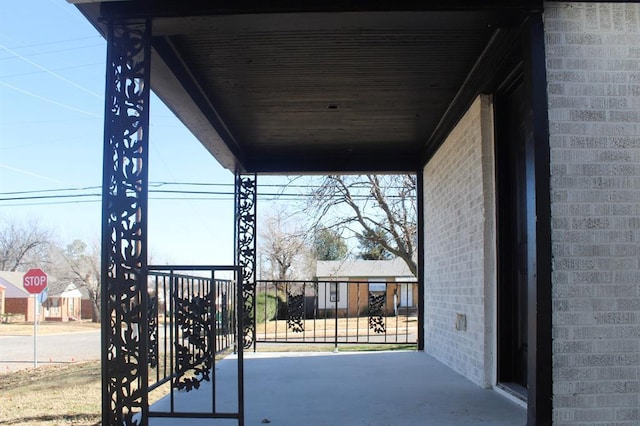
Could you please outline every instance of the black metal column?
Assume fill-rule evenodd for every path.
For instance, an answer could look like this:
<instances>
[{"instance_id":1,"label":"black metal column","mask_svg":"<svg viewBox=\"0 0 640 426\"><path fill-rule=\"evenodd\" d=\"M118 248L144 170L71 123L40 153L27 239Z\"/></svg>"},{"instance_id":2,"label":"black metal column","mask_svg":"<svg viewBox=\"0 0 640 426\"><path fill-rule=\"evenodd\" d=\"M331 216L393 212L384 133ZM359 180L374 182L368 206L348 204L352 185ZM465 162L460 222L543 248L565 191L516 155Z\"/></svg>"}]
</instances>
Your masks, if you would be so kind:
<instances>
[{"instance_id":1,"label":"black metal column","mask_svg":"<svg viewBox=\"0 0 640 426\"><path fill-rule=\"evenodd\" d=\"M418 350L424 350L425 344L425 290L424 269L425 265L424 250L425 245L424 224L424 168L420 168L417 172L417 191L416 195L417 209L417 234L418 254L417 270L418 292L418 328L417 332Z\"/></svg>"},{"instance_id":2,"label":"black metal column","mask_svg":"<svg viewBox=\"0 0 640 426\"><path fill-rule=\"evenodd\" d=\"M527 157L526 173L528 202L535 211L528 216L527 230L529 255L528 260L529 277L528 290L528 411L528 425L551 425L553 421L552 340L552 316L551 267L552 263L551 248L550 151L548 121L547 114L548 110L544 30L542 14L531 15L524 25L523 38L523 49L525 85L531 100L529 116L524 124L528 135L525 148Z\"/></svg>"},{"instance_id":3,"label":"black metal column","mask_svg":"<svg viewBox=\"0 0 640 426\"><path fill-rule=\"evenodd\" d=\"M111 21L108 25L106 75L104 149L103 163L102 248L101 318L102 322L102 375L103 385L102 408L102 425L146 425L148 408L147 387L147 253L148 158L149 108L150 81L149 77L151 26L150 21L143 21L122 23Z\"/></svg>"},{"instance_id":4,"label":"black metal column","mask_svg":"<svg viewBox=\"0 0 640 426\"><path fill-rule=\"evenodd\" d=\"M256 256L256 230L257 218L256 214L257 184L257 178L255 174L242 174L237 171L235 181L236 227L235 231L236 249L236 264L243 270L239 281L242 285L243 303L242 343L245 348L249 348L256 343L255 312Z\"/></svg>"}]
</instances>

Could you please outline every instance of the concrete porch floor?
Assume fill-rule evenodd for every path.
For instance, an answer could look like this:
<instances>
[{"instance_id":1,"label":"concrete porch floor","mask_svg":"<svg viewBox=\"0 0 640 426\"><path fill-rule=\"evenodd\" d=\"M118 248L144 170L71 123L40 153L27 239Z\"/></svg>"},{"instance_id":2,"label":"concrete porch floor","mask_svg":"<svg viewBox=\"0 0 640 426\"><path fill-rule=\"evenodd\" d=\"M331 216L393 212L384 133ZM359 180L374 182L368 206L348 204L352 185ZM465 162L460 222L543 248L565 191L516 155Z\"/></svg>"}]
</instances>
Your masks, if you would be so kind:
<instances>
[{"instance_id":1,"label":"concrete porch floor","mask_svg":"<svg viewBox=\"0 0 640 426\"><path fill-rule=\"evenodd\" d=\"M299 353L245 353L245 424L249 426L268 424L275 426L305 425L367 425L371 426L396 425L493 425L515 426L526 424L526 410L492 390L483 390L425 353L409 351L386 351L381 352ZM235 410L237 359L233 355L216 364L216 378L218 411ZM194 411L211 409L211 385L206 381L197 391L175 393L175 410ZM187 425L237 425L237 420L185 419L150 418L150 426ZM155 411L169 411L169 398L165 397L150 408Z\"/></svg>"}]
</instances>

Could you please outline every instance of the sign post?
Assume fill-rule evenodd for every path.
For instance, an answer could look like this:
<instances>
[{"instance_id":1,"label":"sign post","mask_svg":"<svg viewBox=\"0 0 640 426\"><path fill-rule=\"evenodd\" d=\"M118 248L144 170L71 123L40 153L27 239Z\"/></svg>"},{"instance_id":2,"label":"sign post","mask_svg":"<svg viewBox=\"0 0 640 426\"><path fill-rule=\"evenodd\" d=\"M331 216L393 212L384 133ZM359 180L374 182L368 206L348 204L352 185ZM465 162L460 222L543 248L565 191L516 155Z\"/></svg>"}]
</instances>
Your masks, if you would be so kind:
<instances>
[{"instance_id":1,"label":"sign post","mask_svg":"<svg viewBox=\"0 0 640 426\"><path fill-rule=\"evenodd\" d=\"M38 364L37 359L37 341L38 321L38 317L39 313L37 295L32 295L32 296L34 300L34 352L33 356L34 368L37 368Z\"/></svg>"},{"instance_id":2,"label":"sign post","mask_svg":"<svg viewBox=\"0 0 640 426\"><path fill-rule=\"evenodd\" d=\"M48 286L48 278L46 273L40 269L36 268L37 269L31 269L24 274L23 279L23 286L27 292L33 296L34 306L34 368L37 368L37 334L39 310L38 307L39 301L43 299L36 297Z\"/></svg>"}]
</instances>

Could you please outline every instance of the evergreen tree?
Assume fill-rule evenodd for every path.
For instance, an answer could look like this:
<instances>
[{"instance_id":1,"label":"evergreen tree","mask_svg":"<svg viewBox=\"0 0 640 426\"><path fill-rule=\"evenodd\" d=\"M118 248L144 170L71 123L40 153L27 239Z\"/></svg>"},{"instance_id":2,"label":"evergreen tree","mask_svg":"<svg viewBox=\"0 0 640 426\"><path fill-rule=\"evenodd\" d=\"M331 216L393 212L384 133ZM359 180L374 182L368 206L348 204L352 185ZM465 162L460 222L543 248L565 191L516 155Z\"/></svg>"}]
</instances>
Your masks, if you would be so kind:
<instances>
[{"instance_id":1,"label":"evergreen tree","mask_svg":"<svg viewBox=\"0 0 640 426\"><path fill-rule=\"evenodd\" d=\"M379 227L374 230L365 229L362 235L357 236L360 247L360 252L359 257L364 260L386 260L391 258L391 254L384 246L381 242L389 238L384 234L384 230Z\"/></svg>"},{"instance_id":2,"label":"evergreen tree","mask_svg":"<svg viewBox=\"0 0 640 426\"><path fill-rule=\"evenodd\" d=\"M317 228L314 233L314 246L315 256L317 260L327 261L328 260L341 260L347 257L348 248L342 236L337 231L326 228Z\"/></svg>"}]
</instances>

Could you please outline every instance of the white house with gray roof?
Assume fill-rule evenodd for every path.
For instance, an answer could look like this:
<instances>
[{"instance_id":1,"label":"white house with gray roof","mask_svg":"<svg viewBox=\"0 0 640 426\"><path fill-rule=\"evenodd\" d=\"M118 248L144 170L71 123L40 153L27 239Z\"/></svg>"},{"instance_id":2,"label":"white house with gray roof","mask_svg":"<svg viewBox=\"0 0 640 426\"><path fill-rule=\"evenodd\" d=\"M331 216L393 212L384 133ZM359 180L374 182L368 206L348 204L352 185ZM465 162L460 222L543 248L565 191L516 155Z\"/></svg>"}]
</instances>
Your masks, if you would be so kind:
<instances>
[{"instance_id":1,"label":"white house with gray roof","mask_svg":"<svg viewBox=\"0 0 640 426\"><path fill-rule=\"evenodd\" d=\"M359 315L356 306L362 306L362 302L357 302L367 300L369 293L386 293L386 306L385 311L389 314L397 314L399 309L406 313L417 313L417 278L413 276L405 262L400 258L389 260L355 260L317 261L316 274L318 282L318 311L336 311L340 316L346 314L350 316Z\"/></svg>"}]
</instances>

